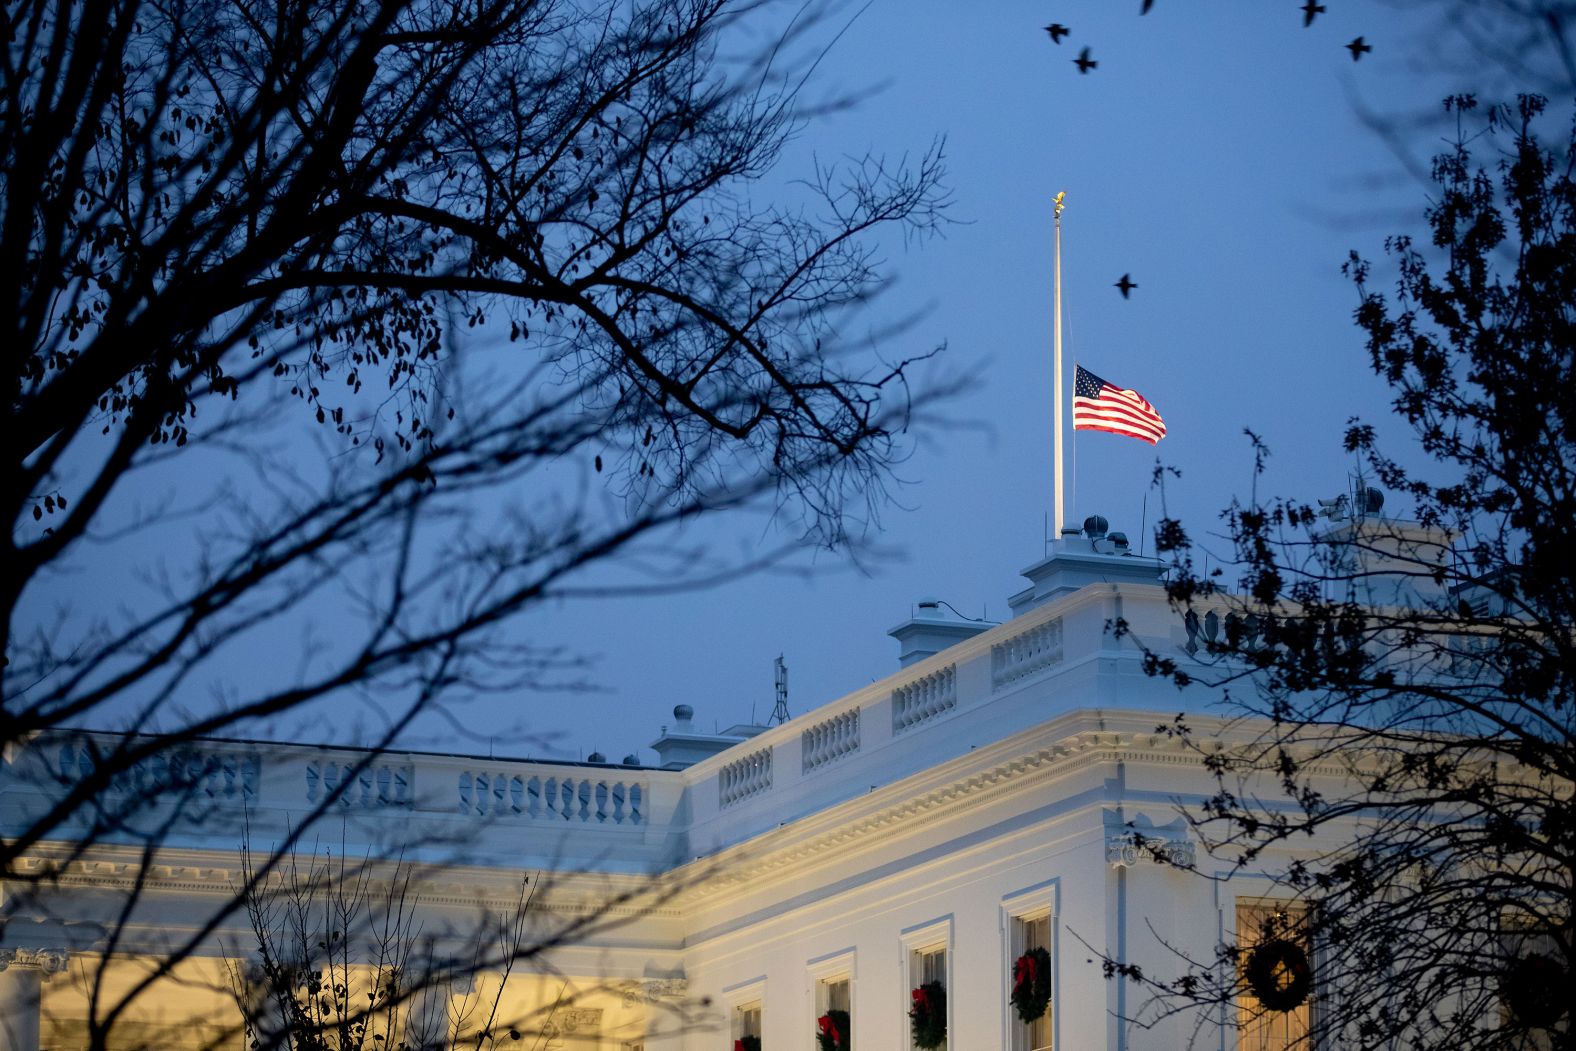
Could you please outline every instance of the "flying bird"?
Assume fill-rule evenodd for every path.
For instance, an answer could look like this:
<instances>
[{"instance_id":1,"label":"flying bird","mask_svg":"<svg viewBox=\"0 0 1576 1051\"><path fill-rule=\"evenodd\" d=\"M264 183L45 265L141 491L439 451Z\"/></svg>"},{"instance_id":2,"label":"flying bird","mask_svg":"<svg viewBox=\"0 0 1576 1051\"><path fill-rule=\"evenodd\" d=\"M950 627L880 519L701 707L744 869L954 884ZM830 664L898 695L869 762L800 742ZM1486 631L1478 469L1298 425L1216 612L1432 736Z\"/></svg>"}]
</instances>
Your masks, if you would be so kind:
<instances>
[{"instance_id":1,"label":"flying bird","mask_svg":"<svg viewBox=\"0 0 1576 1051\"><path fill-rule=\"evenodd\" d=\"M1090 58L1090 48L1084 47L1078 57L1073 62L1078 66L1080 74L1086 74L1092 69L1097 68L1098 63Z\"/></svg>"},{"instance_id":2,"label":"flying bird","mask_svg":"<svg viewBox=\"0 0 1576 1051\"><path fill-rule=\"evenodd\" d=\"M1143 0L1140 15L1147 15L1150 11L1153 5L1154 0Z\"/></svg>"},{"instance_id":3,"label":"flying bird","mask_svg":"<svg viewBox=\"0 0 1576 1051\"><path fill-rule=\"evenodd\" d=\"M1365 43L1363 36L1359 36L1344 47L1350 51L1354 62L1360 60L1361 54L1372 52L1372 46Z\"/></svg>"},{"instance_id":4,"label":"flying bird","mask_svg":"<svg viewBox=\"0 0 1576 1051\"><path fill-rule=\"evenodd\" d=\"M1125 273L1122 277L1115 285L1121 292L1124 299L1130 298L1130 291L1140 286L1130 280L1130 274Z\"/></svg>"},{"instance_id":5,"label":"flying bird","mask_svg":"<svg viewBox=\"0 0 1576 1051\"><path fill-rule=\"evenodd\" d=\"M1316 15L1326 12L1326 7L1312 0L1306 0L1301 9L1304 15L1304 28L1311 27Z\"/></svg>"},{"instance_id":6,"label":"flying bird","mask_svg":"<svg viewBox=\"0 0 1576 1051\"><path fill-rule=\"evenodd\" d=\"M1059 23L1052 23L1044 27L1054 44L1060 44L1062 37L1068 35L1070 31L1068 27Z\"/></svg>"}]
</instances>

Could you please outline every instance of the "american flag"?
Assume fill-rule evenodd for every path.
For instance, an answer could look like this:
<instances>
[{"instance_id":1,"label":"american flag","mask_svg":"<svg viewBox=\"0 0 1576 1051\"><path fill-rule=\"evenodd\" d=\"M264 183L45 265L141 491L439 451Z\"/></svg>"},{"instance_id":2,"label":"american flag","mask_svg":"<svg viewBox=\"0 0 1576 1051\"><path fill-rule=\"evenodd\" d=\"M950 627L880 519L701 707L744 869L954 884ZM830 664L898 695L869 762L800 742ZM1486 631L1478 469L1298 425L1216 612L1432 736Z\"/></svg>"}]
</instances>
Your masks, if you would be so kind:
<instances>
[{"instance_id":1,"label":"american flag","mask_svg":"<svg viewBox=\"0 0 1576 1051\"><path fill-rule=\"evenodd\" d=\"M1167 433L1164 422L1152 404L1134 390L1120 388L1077 365L1073 403L1073 422L1075 430L1094 430L1129 436L1154 444Z\"/></svg>"}]
</instances>

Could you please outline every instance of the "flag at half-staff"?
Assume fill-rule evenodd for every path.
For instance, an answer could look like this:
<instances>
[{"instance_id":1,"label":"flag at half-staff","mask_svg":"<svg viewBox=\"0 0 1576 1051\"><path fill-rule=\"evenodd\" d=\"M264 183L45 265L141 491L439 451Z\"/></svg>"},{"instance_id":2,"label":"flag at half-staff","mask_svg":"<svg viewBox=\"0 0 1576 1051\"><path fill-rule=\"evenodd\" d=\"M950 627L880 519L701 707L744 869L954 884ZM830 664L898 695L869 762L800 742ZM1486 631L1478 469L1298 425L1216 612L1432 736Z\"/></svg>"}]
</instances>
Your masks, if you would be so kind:
<instances>
[{"instance_id":1,"label":"flag at half-staff","mask_svg":"<svg viewBox=\"0 0 1576 1051\"><path fill-rule=\"evenodd\" d=\"M1155 445L1166 433L1165 424L1153 405L1135 390L1119 387L1076 365L1073 404L1073 430L1094 430L1134 437Z\"/></svg>"}]
</instances>

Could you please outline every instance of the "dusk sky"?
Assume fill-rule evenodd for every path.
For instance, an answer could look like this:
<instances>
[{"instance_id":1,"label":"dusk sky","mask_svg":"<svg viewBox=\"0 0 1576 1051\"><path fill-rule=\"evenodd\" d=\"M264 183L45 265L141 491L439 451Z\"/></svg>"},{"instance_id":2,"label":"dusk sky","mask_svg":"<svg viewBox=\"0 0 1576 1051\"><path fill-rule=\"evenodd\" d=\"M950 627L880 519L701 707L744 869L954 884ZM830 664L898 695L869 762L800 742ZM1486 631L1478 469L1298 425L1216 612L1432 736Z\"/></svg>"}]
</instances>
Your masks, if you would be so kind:
<instances>
[{"instance_id":1,"label":"dusk sky","mask_svg":"<svg viewBox=\"0 0 1576 1051\"><path fill-rule=\"evenodd\" d=\"M872 0L817 36L835 42L805 93L807 103L845 91L866 95L854 108L809 122L755 195L789 194L814 165L867 154L916 156L944 136L954 222L939 239L881 246L896 284L840 335L854 343L906 316L918 319L879 350L890 361L947 345L915 382L967 375L974 386L917 423L891 493L851 560L847 552L807 549L779 570L677 595L568 599L537 608L515 625L522 638L589 660L563 677L583 687L480 698L425 719L403 742L411 748L543 757L655 755L646 748L680 702L694 706L699 729L767 719L773 704L773 660L781 653L790 668L790 710L797 715L897 670L897 643L886 635L929 595L972 617L1004 618L1021 569L1040 559L1051 500L1052 196L1064 190L1064 341L1068 360L1146 396L1164 416L1169 433L1157 448L1127 437L1079 433L1070 523L1099 512L1138 543L1167 512L1198 538L1218 530L1219 511L1254 485L1248 427L1273 451L1257 492L1313 499L1345 491L1354 462L1340 451L1343 426L1354 415L1379 423L1393 451L1406 446L1351 316L1358 297L1340 268L1353 248L1374 260L1385 283L1384 237L1422 228L1427 157L1449 132L1439 100L1452 91L1496 91L1447 58L1455 39L1404 4L1332 0L1309 29L1295 0L1158 0L1144 17L1138 0L958 4L953 0ZM73 567L39 605L108 606L147 586L146 566L118 556ZM357 742L382 720L377 696L322 703L267 732L299 740ZM699 522L676 541L739 557L793 539L794 522L756 517ZM231 658L210 681L191 682L186 706L302 658L293 637L278 636L283 655L260 648ZM613 567L580 583L619 589L629 567ZM1151 483L1157 461L1175 469L1162 495ZM1356 63L1344 45L1361 34L1373 50ZM1055 20L1071 30L1058 46L1041 27ZM1073 63L1085 46L1099 66L1083 75ZM1125 301L1114 285L1126 273L1137 286Z\"/></svg>"},{"instance_id":2,"label":"dusk sky","mask_svg":"<svg viewBox=\"0 0 1576 1051\"><path fill-rule=\"evenodd\" d=\"M790 667L790 710L797 715L897 669L897 644L886 635L924 595L943 599L970 616L1003 617L1022 568L1041 558L1044 521L1051 505L1051 197L1068 191L1063 233L1065 353L1107 379L1143 392L1163 414L1170 432L1158 447L1107 434L1078 433L1073 523L1099 512L1135 539L1160 516L1160 495L1150 485L1156 459L1181 471L1166 487L1167 508L1197 535L1216 529L1218 511L1253 484L1246 427L1261 434L1274 453L1260 490L1312 498L1344 492L1353 463L1339 443L1348 416L1384 420L1387 401L1351 319L1357 296L1339 269L1351 248L1378 259L1386 234L1419 227L1424 188L1359 113L1439 114L1442 94L1468 85L1425 75L1430 35L1418 22L1379 4L1332 1L1310 29L1291 0L1203 4L1160 1L1142 18L1137 3L979 4L875 0L844 35L821 70L825 84L881 87L855 110L810 126L782 165L785 175L814 156L918 150L945 134L956 223L941 240L888 252L898 283L870 320L925 310L898 351L948 344L938 366L976 377L973 393L943 407L953 426L925 429L871 540L886 553L853 570L834 553L806 553L813 576L762 575L697 594L564 604L533 619L547 636L600 658L589 676L604 692L524 698L469 725L517 720L553 732L571 757L599 749L615 760L650 743L676 703L693 704L700 729L765 718L772 708L772 660L781 652ZM722 543L745 546L764 538L757 524L714 530ZM1404 134L1426 156L1446 126ZM1343 45L1361 33L1375 49L1355 64ZM1087 45L1099 68L1082 76L1071 62ZM1057 47L1041 28L1054 19L1072 30ZM1113 285L1125 272L1139 285L1127 302Z\"/></svg>"}]
</instances>

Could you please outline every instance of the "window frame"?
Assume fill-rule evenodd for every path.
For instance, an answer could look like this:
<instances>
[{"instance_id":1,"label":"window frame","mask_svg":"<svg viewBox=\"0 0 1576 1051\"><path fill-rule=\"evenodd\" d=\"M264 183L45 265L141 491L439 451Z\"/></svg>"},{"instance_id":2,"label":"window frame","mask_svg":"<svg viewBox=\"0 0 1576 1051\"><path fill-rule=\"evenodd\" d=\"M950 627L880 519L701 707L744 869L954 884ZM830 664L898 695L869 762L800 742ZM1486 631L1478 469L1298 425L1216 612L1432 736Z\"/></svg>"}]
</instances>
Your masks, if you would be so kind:
<instances>
[{"instance_id":1,"label":"window frame","mask_svg":"<svg viewBox=\"0 0 1576 1051\"><path fill-rule=\"evenodd\" d=\"M764 1041L766 981L764 975L723 989L722 998L727 1011L727 1047L731 1051L734 1041L744 1036L742 1021L745 1011L754 1007L759 1013L759 1032L755 1034Z\"/></svg>"},{"instance_id":2,"label":"window frame","mask_svg":"<svg viewBox=\"0 0 1576 1051\"><path fill-rule=\"evenodd\" d=\"M1053 878L1004 896L1000 904L999 927L1001 932L1002 1022L1010 1051L1032 1051L1029 1041L1029 1025L1019 1021L1010 1000L1014 976L1012 967L1025 948L1019 927L1027 921L1044 918L1048 921L1047 950L1051 958L1050 1049L1060 1046L1059 1028L1061 1015L1058 1010L1060 973L1059 942L1059 916L1060 878Z\"/></svg>"},{"instance_id":3,"label":"window frame","mask_svg":"<svg viewBox=\"0 0 1576 1051\"><path fill-rule=\"evenodd\" d=\"M932 954L938 949L945 954L942 983L946 996L946 1022L947 1036L939 1051L950 1051L955 1027L953 968L954 958L953 915L948 915L905 929L901 934L901 966L907 982L903 989L901 1028L904 1035L901 1047L907 1051L916 1051L908 1018L912 990L920 984L916 979L923 977L923 964L919 961L923 956Z\"/></svg>"},{"instance_id":4,"label":"window frame","mask_svg":"<svg viewBox=\"0 0 1576 1051\"><path fill-rule=\"evenodd\" d=\"M1306 928L1310 906L1300 899L1273 895L1239 894L1230 899L1231 937L1239 952L1238 964L1239 976L1246 965L1248 946L1243 943L1242 934L1243 910L1248 909L1271 909L1299 916L1294 922L1303 927L1299 941L1307 956L1313 971L1308 998L1295 1012L1303 1014L1303 1032L1285 1037L1286 1047L1315 1047L1314 1038L1321 1009L1320 1004L1321 988L1318 974L1319 958L1316 945L1309 938ZM1244 1003L1246 995L1233 996L1231 1005L1235 1051L1247 1051L1266 1046L1256 1034L1252 1039L1260 1043L1250 1043L1247 1013L1253 1009ZM1269 1033L1267 1039L1275 1043L1284 1039ZM1253 1017L1253 1022L1267 1017L1263 1012Z\"/></svg>"},{"instance_id":5,"label":"window frame","mask_svg":"<svg viewBox=\"0 0 1576 1051\"><path fill-rule=\"evenodd\" d=\"M847 982L850 1035L850 1045L857 1015L855 1010L856 970L857 958L855 948L848 948L810 960L806 965L809 999L812 1009L809 1025L811 1035L809 1047L817 1047L815 1038L817 1021L829 1008L829 988L839 980Z\"/></svg>"}]
</instances>

